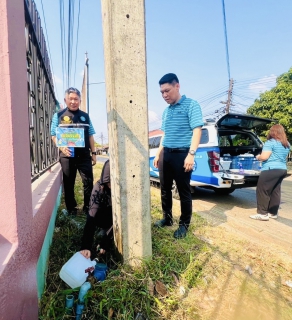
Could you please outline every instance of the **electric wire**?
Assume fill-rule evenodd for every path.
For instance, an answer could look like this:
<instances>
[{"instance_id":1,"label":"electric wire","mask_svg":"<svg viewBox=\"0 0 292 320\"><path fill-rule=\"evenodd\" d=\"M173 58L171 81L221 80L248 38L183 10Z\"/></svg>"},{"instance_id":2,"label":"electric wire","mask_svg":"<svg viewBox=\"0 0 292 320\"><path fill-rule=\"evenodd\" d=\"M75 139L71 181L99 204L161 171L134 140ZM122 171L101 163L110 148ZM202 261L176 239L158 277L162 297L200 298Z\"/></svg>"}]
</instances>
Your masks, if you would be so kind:
<instances>
[{"instance_id":1,"label":"electric wire","mask_svg":"<svg viewBox=\"0 0 292 320\"><path fill-rule=\"evenodd\" d=\"M78 42L79 36L79 28L80 12L80 0L79 1L78 8L78 12L77 27L76 43L75 59L74 74L74 87L75 85L76 71L77 55Z\"/></svg>"},{"instance_id":2,"label":"electric wire","mask_svg":"<svg viewBox=\"0 0 292 320\"><path fill-rule=\"evenodd\" d=\"M198 101L203 101L203 100L208 98L214 96L214 95L224 91L225 92L229 91L228 90L228 86L224 85L226 86L223 86L209 93L199 97L200 98L195 99Z\"/></svg>"},{"instance_id":3,"label":"electric wire","mask_svg":"<svg viewBox=\"0 0 292 320\"><path fill-rule=\"evenodd\" d=\"M62 39L65 50L64 51L65 60L64 61L64 68L65 72L64 77L64 84L67 88L66 78L67 70L67 48L65 44L66 42L66 31L65 14L65 9L64 0L63 1L63 9L62 16L64 31L63 35L63 39ZM66 86L65 84L66 82Z\"/></svg>"},{"instance_id":4,"label":"electric wire","mask_svg":"<svg viewBox=\"0 0 292 320\"><path fill-rule=\"evenodd\" d=\"M43 4L43 1L41 0L42 12L44 20L45 31L47 40L47 43L49 56L50 62L49 60L49 65L51 65L52 69L53 77L52 75L53 80L53 84L56 90L57 96L59 96L58 93L58 91L55 80L55 76L53 68L53 64L50 51L49 40L47 30L45 16Z\"/></svg>"},{"instance_id":5,"label":"electric wire","mask_svg":"<svg viewBox=\"0 0 292 320\"><path fill-rule=\"evenodd\" d=\"M59 0L59 13L60 21L61 39L61 43L62 61L62 77L63 93L65 90L64 86L65 84L65 77L66 59L65 61L66 54L64 50L65 37L64 32L65 32L64 27L64 0Z\"/></svg>"},{"instance_id":6,"label":"electric wire","mask_svg":"<svg viewBox=\"0 0 292 320\"><path fill-rule=\"evenodd\" d=\"M225 5L224 0L222 0L223 17L224 27L225 42L226 52L227 72L228 70L228 78L230 81L230 72L229 55L228 44L227 31L226 20L225 9Z\"/></svg>"},{"instance_id":7,"label":"electric wire","mask_svg":"<svg viewBox=\"0 0 292 320\"><path fill-rule=\"evenodd\" d=\"M72 26L70 35L71 41L70 40L71 44L70 63L70 86L72 81L71 79L72 63L73 50L74 46L74 26L75 8L75 0L70 0L71 6L71 24Z\"/></svg>"},{"instance_id":8,"label":"electric wire","mask_svg":"<svg viewBox=\"0 0 292 320\"><path fill-rule=\"evenodd\" d=\"M72 26L71 25L71 4L72 4L70 0L69 0L69 4L68 19L68 49L67 66L67 87L69 87L70 79L70 66L71 48L71 39L70 35Z\"/></svg>"}]
</instances>

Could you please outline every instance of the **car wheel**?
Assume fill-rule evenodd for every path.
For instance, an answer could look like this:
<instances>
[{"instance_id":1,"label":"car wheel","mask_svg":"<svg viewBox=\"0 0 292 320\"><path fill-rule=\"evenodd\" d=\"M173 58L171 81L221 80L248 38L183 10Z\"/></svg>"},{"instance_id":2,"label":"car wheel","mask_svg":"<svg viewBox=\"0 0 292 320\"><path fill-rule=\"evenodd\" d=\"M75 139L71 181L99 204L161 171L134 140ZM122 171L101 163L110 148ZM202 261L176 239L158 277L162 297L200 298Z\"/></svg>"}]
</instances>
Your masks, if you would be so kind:
<instances>
[{"instance_id":1,"label":"car wheel","mask_svg":"<svg viewBox=\"0 0 292 320\"><path fill-rule=\"evenodd\" d=\"M223 188L221 189L214 189L215 193L219 194L220 195L228 195L232 193L235 189L231 188Z\"/></svg>"}]
</instances>

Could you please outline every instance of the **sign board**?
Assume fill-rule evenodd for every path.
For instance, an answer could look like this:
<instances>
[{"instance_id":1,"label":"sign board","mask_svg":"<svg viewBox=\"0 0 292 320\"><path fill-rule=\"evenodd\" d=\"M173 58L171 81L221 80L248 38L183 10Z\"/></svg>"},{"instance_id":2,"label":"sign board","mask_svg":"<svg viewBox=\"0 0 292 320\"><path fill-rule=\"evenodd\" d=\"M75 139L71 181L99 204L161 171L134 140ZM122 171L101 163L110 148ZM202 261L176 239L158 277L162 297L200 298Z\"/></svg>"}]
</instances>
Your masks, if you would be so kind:
<instances>
[{"instance_id":1,"label":"sign board","mask_svg":"<svg viewBox=\"0 0 292 320\"><path fill-rule=\"evenodd\" d=\"M56 130L56 137L57 147L85 147L84 134L84 128L73 128L57 127Z\"/></svg>"}]
</instances>

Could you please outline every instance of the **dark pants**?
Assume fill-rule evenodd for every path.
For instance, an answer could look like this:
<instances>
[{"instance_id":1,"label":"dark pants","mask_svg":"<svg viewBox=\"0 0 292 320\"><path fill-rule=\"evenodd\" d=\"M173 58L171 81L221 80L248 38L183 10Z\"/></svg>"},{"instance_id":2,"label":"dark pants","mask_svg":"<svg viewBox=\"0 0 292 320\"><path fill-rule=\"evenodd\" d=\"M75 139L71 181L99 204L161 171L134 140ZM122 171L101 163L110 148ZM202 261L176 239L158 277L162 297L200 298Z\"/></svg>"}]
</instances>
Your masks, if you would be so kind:
<instances>
[{"instance_id":1,"label":"dark pants","mask_svg":"<svg viewBox=\"0 0 292 320\"><path fill-rule=\"evenodd\" d=\"M84 228L82 240L82 245L81 249L85 249L92 250L94 239L94 235L97 228L102 228L105 232L109 230L113 224L112 211L110 190L105 186L101 186L99 181L97 181L94 186L91 195L91 199L90 203L89 212L87 216L87 220ZM112 231L99 240L100 247L106 250L109 250L110 240L113 235ZM103 192L104 197L103 198L101 192ZM104 188L103 190L100 188Z\"/></svg>"},{"instance_id":2,"label":"dark pants","mask_svg":"<svg viewBox=\"0 0 292 320\"><path fill-rule=\"evenodd\" d=\"M91 158L90 156L86 157L78 157L74 158L66 157L60 157L60 161L63 173L63 180L65 200L66 207L69 212L73 210L77 205L75 198L74 190L76 175L78 170L82 180L83 185L84 197L84 203L83 210L87 210L89 206L90 197L93 186L93 174Z\"/></svg>"},{"instance_id":3,"label":"dark pants","mask_svg":"<svg viewBox=\"0 0 292 320\"><path fill-rule=\"evenodd\" d=\"M107 234L103 235L102 239L99 239L99 244L103 249L108 250L110 245L110 240L113 236L113 229L109 232L108 231L113 224L112 217L112 206L100 209L94 217L92 217L88 213L86 223L84 227L83 233L81 250L86 249L91 251L94 241L94 237L96 229L100 228L104 230L104 231L109 233Z\"/></svg>"},{"instance_id":4,"label":"dark pants","mask_svg":"<svg viewBox=\"0 0 292 320\"><path fill-rule=\"evenodd\" d=\"M179 225L184 225L187 229L191 221L192 211L192 201L190 184L191 172L185 172L184 165L184 161L189 152L187 151L181 153L169 152L164 148L160 154L159 163L159 171L161 191L161 197L163 213L165 219L172 222L172 190L173 180L175 180L178 190L180 198L181 210L181 214L180 218Z\"/></svg>"},{"instance_id":5,"label":"dark pants","mask_svg":"<svg viewBox=\"0 0 292 320\"><path fill-rule=\"evenodd\" d=\"M269 214L277 215L280 204L281 196L281 184L283 180L287 173L287 170L279 169L272 169L270 170L265 170L261 172L258 182L256 191L257 199L257 213L262 214Z\"/></svg>"}]
</instances>

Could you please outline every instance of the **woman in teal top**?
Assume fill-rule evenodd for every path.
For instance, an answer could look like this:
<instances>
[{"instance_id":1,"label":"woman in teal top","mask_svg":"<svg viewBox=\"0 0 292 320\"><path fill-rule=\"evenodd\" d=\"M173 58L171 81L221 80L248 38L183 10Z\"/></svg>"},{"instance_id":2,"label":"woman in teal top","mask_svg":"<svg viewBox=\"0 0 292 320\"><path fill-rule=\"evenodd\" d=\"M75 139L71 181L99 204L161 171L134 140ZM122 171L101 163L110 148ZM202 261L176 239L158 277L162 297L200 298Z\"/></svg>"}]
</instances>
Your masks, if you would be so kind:
<instances>
[{"instance_id":1,"label":"woman in teal top","mask_svg":"<svg viewBox=\"0 0 292 320\"><path fill-rule=\"evenodd\" d=\"M250 218L258 220L267 221L271 218L277 219L281 196L281 184L287 173L286 159L290 149L290 145L287 139L283 126L277 124L272 126L268 134L266 143L265 143L261 154L256 156L257 160L262 161L262 170L258 181L256 193L257 197L257 214L249 216Z\"/></svg>"}]
</instances>

